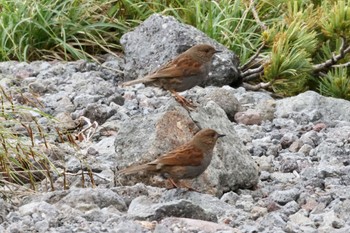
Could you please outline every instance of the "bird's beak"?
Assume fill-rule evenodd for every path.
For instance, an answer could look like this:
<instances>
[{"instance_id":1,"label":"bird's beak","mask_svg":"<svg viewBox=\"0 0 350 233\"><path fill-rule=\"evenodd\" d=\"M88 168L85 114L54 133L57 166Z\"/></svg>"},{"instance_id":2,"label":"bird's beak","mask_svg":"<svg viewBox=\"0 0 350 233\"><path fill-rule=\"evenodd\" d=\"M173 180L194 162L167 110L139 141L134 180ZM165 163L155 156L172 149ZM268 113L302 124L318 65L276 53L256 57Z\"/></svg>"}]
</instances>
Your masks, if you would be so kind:
<instances>
[{"instance_id":1,"label":"bird's beak","mask_svg":"<svg viewBox=\"0 0 350 233\"><path fill-rule=\"evenodd\" d=\"M218 138L226 136L225 134L220 134L219 133Z\"/></svg>"},{"instance_id":2,"label":"bird's beak","mask_svg":"<svg viewBox=\"0 0 350 233\"><path fill-rule=\"evenodd\" d=\"M213 53L219 53L224 51L218 50L217 50Z\"/></svg>"}]
</instances>

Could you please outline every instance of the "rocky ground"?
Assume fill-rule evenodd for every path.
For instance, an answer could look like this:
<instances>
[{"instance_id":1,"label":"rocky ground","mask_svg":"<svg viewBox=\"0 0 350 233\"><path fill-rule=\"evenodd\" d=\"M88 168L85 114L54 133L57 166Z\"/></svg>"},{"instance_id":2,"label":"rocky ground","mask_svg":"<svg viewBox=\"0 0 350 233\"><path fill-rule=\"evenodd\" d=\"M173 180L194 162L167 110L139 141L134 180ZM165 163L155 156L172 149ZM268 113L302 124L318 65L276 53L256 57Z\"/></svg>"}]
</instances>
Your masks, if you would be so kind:
<instances>
[{"instance_id":1,"label":"rocky ground","mask_svg":"<svg viewBox=\"0 0 350 233\"><path fill-rule=\"evenodd\" d=\"M121 41L125 49L125 58L107 57L102 65L83 61L63 63L39 61L30 63L8 62L0 63L0 84L7 92L22 93L14 96L14 102L27 105L20 96L34 97L42 103L45 112L60 120L59 127L68 129L75 128L76 120L83 116L93 124L90 130L80 134L86 137L77 142L79 149L73 148L66 143L60 143L52 135L47 155L60 172L66 167L69 190L63 190L63 176L54 175L54 191L47 187L46 179L38 183L38 192L6 199L0 194L0 232L244 232L350 232L350 101L324 97L310 91L291 98L275 99L266 92L252 92L226 85L235 82L238 63L234 54L228 50L215 58L213 70L205 87L196 87L181 94L197 104L196 109L190 112L184 109L165 91L139 84L133 87L122 88L117 85L124 80L134 78L145 73L173 56L176 45L207 42L220 46L191 27L177 23L172 18L155 15ZM166 190L162 180L142 174L129 177L118 176L118 170L131 164L150 160L186 141L200 128L209 127L228 135L216 145L213 161L205 173L190 184L200 192L177 189ZM82 170L92 169L93 183L87 174L83 184L80 175ZM31 112L40 124L50 126L46 119L36 112Z\"/></svg>"}]
</instances>

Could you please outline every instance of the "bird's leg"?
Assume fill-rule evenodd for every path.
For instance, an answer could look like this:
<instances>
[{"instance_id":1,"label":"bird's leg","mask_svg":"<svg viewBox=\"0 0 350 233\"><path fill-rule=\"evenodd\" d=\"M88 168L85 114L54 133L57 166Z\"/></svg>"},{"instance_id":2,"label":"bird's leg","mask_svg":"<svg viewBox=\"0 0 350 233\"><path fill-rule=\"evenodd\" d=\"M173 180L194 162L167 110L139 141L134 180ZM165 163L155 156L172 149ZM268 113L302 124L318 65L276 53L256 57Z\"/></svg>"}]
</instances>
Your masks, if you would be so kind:
<instances>
[{"instance_id":1,"label":"bird's leg","mask_svg":"<svg viewBox=\"0 0 350 233\"><path fill-rule=\"evenodd\" d=\"M176 91L172 90L169 91L174 95L175 100L181 104L182 106L188 110L193 110L193 109L195 106L185 98L177 93Z\"/></svg>"},{"instance_id":2,"label":"bird's leg","mask_svg":"<svg viewBox=\"0 0 350 233\"><path fill-rule=\"evenodd\" d=\"M175 182L172 178L168 178L169 182L174 186L172 187L179 188L179 186L178 182Z\"/></svg>"},{"instance_id":3,"label":"bird's leg","mask_svg":"<svg viewBox=\"0 0 350 233\"><path fill-rule=\"evenodd\" d=\"M178 181L174 181L173 179L169 178L168 177L169 182L174 186L172 187L179 188L185 188L189 191L193 191L198 192L197 190L191 187L191 186L184 182Z\"/></svg>"},{"instance_id":4,"label":"bird's leg","mask_svg":"<svg viewBox=\"0 0 350 233\"><path fill-rule=\"evenodd\" d=\"M193 188L185 182L182 182L182 186L185 187L188 191L192 191L199 192L197 190Z\"/></svg>"}]
</instances>

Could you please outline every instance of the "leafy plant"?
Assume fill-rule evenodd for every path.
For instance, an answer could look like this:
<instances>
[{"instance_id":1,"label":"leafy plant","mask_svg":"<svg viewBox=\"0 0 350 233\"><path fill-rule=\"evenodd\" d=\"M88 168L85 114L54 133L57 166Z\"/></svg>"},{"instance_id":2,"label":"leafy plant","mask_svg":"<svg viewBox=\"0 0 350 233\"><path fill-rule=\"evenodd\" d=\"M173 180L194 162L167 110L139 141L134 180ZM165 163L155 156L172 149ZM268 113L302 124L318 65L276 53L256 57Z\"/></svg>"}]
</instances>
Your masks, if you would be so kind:
<instances>
[{"instance_id":1,"label":"leafy plant","mask_svg":"<svg viewBox=\"0 0 350 233\"><path fill-rule=\"evenodd\" d=\"M341 67L328 72L325 76L321 78L319 90L321 94L328 96L350 100L350 75L349 77L347 68Z\"/></svg>"},{"instance_id":2,"label":"leafy plant","mask_svg":"<svg viewBox=\"0 0 350 233\"><path fill-rule=\"evenodd\" d=\"M113 53L118 47L115 42L114 30L118 30L122 32L126 31L127 27L105 14L104 6L109 2L105 2L100 5L96 1L82 0L66 0L62 1L58 0L51 1L47 0L29 0L25 1L15 0L0 0L2 8L0 15L0 60L27 60L46 59L50 60L57 59L61 60L84 59L93 58L93 54L105 52Z\"/></svg>"}]
</instances>

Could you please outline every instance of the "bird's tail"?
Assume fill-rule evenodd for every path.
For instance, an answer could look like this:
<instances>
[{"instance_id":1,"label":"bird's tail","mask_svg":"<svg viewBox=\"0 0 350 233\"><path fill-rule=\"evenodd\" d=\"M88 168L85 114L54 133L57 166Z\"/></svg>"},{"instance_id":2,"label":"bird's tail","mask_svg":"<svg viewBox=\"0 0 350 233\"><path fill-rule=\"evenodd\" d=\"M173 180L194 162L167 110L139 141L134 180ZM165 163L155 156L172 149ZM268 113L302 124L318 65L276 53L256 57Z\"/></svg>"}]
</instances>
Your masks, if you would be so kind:
<instances>
[{"instance_id":1,"label":"bird's tail","mask_svg":"<svg viewBox=\"0 0 350 233\"><path fill-rule=\"evenodd\" d=\"M142 171L149 171L151 172L156 170L156 166L148 164L141 164L143 165L138 165L129 167L122 170L117 173L119 174L128 175L136 173Z\"/></svg>"},{"instance_id":2,"label":"bird's tail","mask_svg":"<svg viewBox=\"0 0 350 233\"><path fill-rule=\"evenodd\" d=\"M143 83L145 84L149 82L150 82L150 80L146 78L141 78L133 80L126 82L122 83L121 85L122 87L134 85L139 83Z\"/></svg>"}]
</instances>

